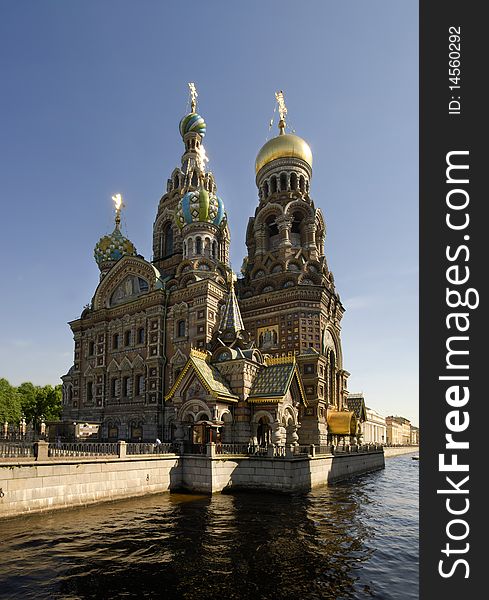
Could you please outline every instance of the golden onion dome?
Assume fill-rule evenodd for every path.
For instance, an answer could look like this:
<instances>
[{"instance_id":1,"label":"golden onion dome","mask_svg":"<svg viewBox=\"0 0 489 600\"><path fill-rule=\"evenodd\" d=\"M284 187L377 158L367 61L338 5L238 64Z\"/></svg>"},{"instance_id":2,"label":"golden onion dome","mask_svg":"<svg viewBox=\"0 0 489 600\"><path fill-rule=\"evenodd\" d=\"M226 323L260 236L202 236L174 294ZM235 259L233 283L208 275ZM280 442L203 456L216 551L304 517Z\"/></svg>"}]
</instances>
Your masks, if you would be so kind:
<instances>
[{"instance_id":1,"label":"golden onion dome","mask_svg":"<svg viewBox=\"0 0 489 600\"><path fill-rule=\"evenodd\" d=\"M283 133L265 143L257 155L255 163L255 173L257 174L265 165L274 160L280 158L298 158L304 160L312 169L312 152L310 147L306 141L297 135Z\"/></svg>"}]
</instances>

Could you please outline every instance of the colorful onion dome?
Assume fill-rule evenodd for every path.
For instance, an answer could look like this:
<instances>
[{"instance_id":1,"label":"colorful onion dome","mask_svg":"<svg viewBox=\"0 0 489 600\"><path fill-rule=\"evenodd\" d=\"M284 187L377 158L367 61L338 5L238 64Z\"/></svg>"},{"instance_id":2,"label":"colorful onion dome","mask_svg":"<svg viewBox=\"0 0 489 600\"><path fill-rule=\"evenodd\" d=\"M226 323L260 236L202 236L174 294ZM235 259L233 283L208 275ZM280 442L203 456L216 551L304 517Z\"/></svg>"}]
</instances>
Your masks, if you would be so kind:
<instances>
[{"instance_id":1,"label":"colorful onion dome","mask_svg":"<svg viewBox=\"0 0 489 600\"><path fill-rule=\"evenodd\" d=\"M193 132L197 133L202 137L204 137L206 132L206 125L204 119L198 113L192 112L181 119L179 126L180 133L183 138L187 132Z\"/></svg>"},{"instance_id":2,"label":"colorful onion dome","mask_svg":"<svg viewBox=\"0 0 489 600\"><path fill-rule=\"evenodd\" d=\"M94 251L94 256L99 268L106 263L115 262L124 256L136 256L137 252L135 247L132 242L123 236L117 225L113 232L109 235L102 237L96 245Z\"/></svg>"},{"instance_id":3,"label":"colorful onion dome","mask_svg":"<svg viewBox=\"0 0 489 600\"><path fill-rule=\"evenodd\" d=\"M306 141L297 135L284 133L273 138L264 144L257 156L255 163L255 173L257 174L265 165L274 160L280 158L298 158L304 160L312 169L312 151Z\"/></svg>"},{"instance_id":4,"label":"colorful onion dome","mask_svg":"<svg viewBox=\"0 0 489 600\"><path fill-rule=\"evenodd\" d=\"M179 202L177 208L175 217L177 226L181 229L187 224L202 222L212 223L217 226L223 225L226 217L223 202L221 198L214 194L209 192L202 187L197 190L188 191Z\"/></svg>"}]
</instances>

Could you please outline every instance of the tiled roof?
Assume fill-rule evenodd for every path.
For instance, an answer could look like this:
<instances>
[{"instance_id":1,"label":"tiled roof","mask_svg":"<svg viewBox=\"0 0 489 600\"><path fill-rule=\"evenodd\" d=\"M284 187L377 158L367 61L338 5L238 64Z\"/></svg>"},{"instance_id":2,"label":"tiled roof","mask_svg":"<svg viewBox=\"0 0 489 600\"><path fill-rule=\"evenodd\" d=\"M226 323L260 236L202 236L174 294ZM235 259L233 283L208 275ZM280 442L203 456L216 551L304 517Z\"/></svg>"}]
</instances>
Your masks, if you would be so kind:
<instances>
[{"instance_id":1,"label":"tiled roof","mask_svg":"<svg viewBox=\"0 0 489 600\"><path fill-rule=\"evenodd\" d=\"M234 289L234 284L231 284L231 286L224 310L221 317L219 328L222 331L231 330L235 332L244 331L245 329L237 300Z\"/></svg>"},{"instance_id":2,"label":"tiled roof","mask_svg":"<svg viewBox=\"0 0 489 600\"><path fill-rule=\"evenodd\" d=\"M264 365L258 373L253 383L250 394L247 401L253 402L266 401L280 401L285 395L289 389L294 375L296 375L302 401L307 404L299 373L298 373L295 361L283 362L282 361L275 364Z\"/></svg>"},{"instance_id":3,"label":"tiled roof","mask_svg":"<svg viewBox=\"0 0 489 600\"><path fill-rule=\"evenodd\" d=\"M365 404L363 396L358 395L352 396L348 395L347 402L348 408L354 412L357 419L362 420L366 419L365 408Z\"/></svg>"}]
</instances>

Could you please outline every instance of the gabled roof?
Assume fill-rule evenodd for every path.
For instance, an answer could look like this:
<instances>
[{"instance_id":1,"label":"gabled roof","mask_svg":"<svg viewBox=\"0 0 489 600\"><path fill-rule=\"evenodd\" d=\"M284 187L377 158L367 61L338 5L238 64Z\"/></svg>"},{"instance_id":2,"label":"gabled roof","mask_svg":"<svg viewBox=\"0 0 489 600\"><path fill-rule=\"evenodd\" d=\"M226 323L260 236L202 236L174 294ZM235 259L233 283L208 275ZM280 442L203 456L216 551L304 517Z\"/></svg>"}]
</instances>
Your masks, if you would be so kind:
<instances>
[{"instance_id":1,"label":"gabled roof","mask_svg":"<svg viewBox=\"0 0 489 600\"><path fill-rule=\"evenodd\" d=\"M301 378L294 357L280 357L278 358L268 358L266 365L262 366L254 381L249 395L247 399L249 403L277 403L281 401L288 391L294 378L298 386L302 403L307 406L307 402Z\"/></svg>"},{"instance_id":2,"label":"gabled roof","mask_svg":"<svg viewBox=\"0 0 489 600\"><path fill-rule=\"evenodd\" d=\"M219 399L235 402L239 401L239 397L231 391L226 381L215 367L209 363L206 353L193 349L190 352L190 356L171 389L165 397L165 400L169 400L181 384L189 370L193 370L201 383L209 394Z\"/></svg>"}]
</instances>

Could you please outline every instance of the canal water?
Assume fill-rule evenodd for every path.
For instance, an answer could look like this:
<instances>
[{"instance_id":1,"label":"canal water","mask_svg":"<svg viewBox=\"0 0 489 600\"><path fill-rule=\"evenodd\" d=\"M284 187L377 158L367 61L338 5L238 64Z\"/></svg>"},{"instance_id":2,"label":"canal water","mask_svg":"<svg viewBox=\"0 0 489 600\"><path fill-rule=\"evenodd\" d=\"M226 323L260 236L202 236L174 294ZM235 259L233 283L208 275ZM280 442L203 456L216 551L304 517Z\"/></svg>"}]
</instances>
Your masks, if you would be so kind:
<instances>
[{"instance_id":1,"label":"canal water","mask_svg":"<svg viewBox=\"0 0 489 600\"><path fill-rule=\"evenodd\" d=\"M164 494L0 521L0 599L108 599L127 598L265 600L358 599L409 600L418 598L418 462L406 455L386 460L385 470L305 493L291 496L263 493L239 493L209 497L178 494Z\"/></svg>"}]
</instances>

